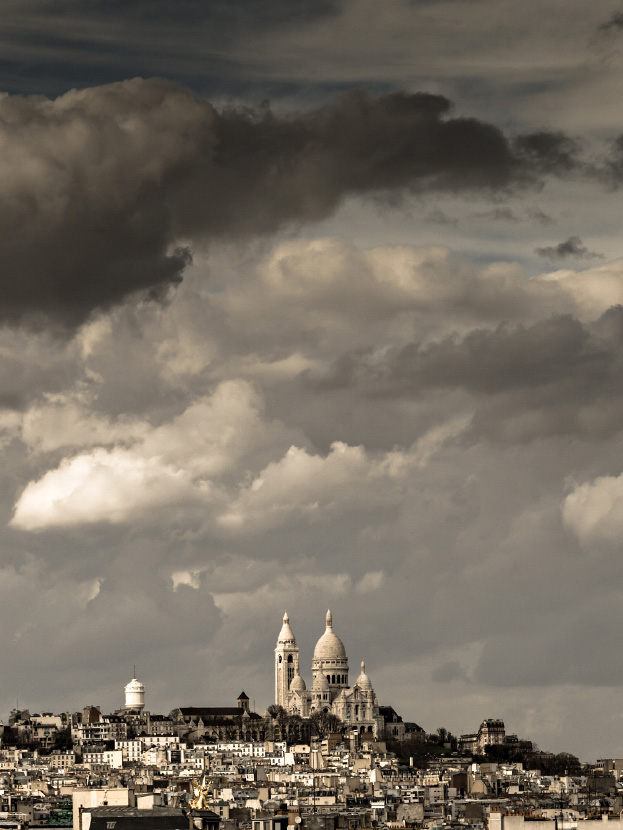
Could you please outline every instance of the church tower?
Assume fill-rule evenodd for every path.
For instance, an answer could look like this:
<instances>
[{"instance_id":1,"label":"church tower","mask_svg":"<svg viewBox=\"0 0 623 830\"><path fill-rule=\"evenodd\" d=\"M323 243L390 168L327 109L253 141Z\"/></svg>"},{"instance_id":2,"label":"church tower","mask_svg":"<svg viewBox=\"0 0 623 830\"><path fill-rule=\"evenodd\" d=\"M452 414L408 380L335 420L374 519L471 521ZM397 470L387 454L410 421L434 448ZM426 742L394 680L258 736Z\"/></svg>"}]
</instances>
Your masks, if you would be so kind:
<instances>
[{"instance_id":1,"label":"church tower","mask_svg":"<svg viewBox=\"0 0 623 830\"><path fill-rule=\"evenodd\" d=\"M289 618L286 610L283 619L283 624L277 642L275 650L275 704L287 708L290 685L295 676L299 674L299 649L289 623Z\"/></svg>"}]
</instances>

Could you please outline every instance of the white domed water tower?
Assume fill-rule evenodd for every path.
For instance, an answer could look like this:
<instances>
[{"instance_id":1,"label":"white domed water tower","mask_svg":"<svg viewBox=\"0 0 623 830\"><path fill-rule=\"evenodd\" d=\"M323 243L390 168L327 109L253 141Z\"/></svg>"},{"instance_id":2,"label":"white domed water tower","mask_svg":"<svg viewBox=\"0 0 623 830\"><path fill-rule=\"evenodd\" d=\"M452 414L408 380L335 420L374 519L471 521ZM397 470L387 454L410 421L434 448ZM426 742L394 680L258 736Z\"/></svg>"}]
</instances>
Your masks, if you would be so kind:
<instances>
[{"instance_id":1,"label":"white domed water tower","mask_svg":"<svg viewBox=\"0 0 623 830\"><path fill-rule=\"evenodd\" d=\"M135 677L125 686L125 709L128 711L142 711L145 704L145 686Z\"/></svg>"}]
</instances>

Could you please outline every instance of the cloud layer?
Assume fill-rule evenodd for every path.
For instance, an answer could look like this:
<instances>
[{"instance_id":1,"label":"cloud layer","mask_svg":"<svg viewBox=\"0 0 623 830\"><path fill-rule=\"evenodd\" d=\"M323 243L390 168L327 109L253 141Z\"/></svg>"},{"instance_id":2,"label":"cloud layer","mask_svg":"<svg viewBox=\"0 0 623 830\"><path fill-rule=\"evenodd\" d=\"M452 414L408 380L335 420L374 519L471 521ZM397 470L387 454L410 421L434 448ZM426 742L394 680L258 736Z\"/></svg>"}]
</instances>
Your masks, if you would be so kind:
<instances>
[{"instance_id":1,"label":"cloud layer","mask_svg":"<svg viewBox=\"0 0 623 830\"><path fill-rule=\"evenodd\" d=\"M347 93L333 103L308 112L278 114L267 108L232 108L220 110L168 81L135 79L103 87L69 92L54 100L5 96L0 102L3 192L0 201L0 250L6 273L0 320L40 325L46 317L71 327L83 323L94 310L104 310L137 292L161 298L179 281L192 256L184 240L257 236L330 216L347 196L373 194L393 201L407 194L473 191L494 193L536 183L543 174L558 174L582 167L570 142L560 136L541 133L511 141L496 127L476 119L450 116L450 102L441 95L394 93L375 98L362 91Z\"/></svg>"},{"instance_id":2,"label":"cloud layer","mask_svg":"<svg viewBox=\"0 0 623 830\"><path fill-rule=\"evenodd\" d=\"M179 705L227 705L245 688L260 711L272 700L272 656L282 612L288 608L306 668L329 605L353 666L364 658L380 700L427 727L472 732L484 717L504 717L508 730L586 758L614 756L620 744L621 525L623 267L621 247L620 26L612 0L545 0L539 11L505 0L447 0L212 2L8 0L3 7L0 116L0 252L5 286L0 298L0 631L3 647L2 717L18 700L32 709L116 708L135 663L153 712Z\"/></svg>"}]
</instances>

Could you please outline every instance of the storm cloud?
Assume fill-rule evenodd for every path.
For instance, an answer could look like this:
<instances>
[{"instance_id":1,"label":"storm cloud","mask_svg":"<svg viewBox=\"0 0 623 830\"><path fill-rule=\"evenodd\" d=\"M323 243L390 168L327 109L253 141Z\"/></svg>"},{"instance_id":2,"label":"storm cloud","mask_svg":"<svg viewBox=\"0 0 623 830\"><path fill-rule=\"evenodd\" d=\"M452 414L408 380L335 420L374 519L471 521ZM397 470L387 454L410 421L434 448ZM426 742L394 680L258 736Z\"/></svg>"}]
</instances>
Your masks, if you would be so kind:
<instances>
[{"instance_id":1,"label":"storm cloud","mask_svg":"<svg viewBox=\"0 0 623 830\"><path fill-rule=\"evenodd\" d=\"M499 129L475 119L450 117L451 102L439 95L394 93L376 99L363 92L347 93L332 104L310 112L278 114L268 108L218 109L168 81L136 79L104 87L70 92L56 99L5 97L0 102L3 189L0 199L0 252L4 273L0 320L37 325L46 316L70 327L80 325L94 309L105 309L137 292L163 298L180 279L192 256L182 240L190 238L220 239L276 233L280 228L327 218L348 195L396 197L409 193L478 191L491 194L535 182L537 174L565 169L571 154L559 137L550 141L525 139L518 155Z\"/></svg>"},{"instance_id":2,"label":"storm cloud","mask_svg":"<svg viewBox=\"0 0 623 830\"><path fill-rule=\"evenodd\" d=\"M571 236L566 240L554 246L548 246L535 249L535 252L540 256L551 260L573 258L582 260L601 259L604 255L589 250L578 236Z\"/></svg>"}]
</instances>

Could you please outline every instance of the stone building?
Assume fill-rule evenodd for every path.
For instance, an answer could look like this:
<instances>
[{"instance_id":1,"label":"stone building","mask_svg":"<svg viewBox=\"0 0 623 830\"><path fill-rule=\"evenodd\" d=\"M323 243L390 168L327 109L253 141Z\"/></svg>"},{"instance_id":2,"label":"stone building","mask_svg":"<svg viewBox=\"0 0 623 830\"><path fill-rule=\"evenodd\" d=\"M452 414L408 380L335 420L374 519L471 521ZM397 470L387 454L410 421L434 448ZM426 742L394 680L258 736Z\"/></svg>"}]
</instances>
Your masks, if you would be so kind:
<instances>
[{"instance_id":1,"label":"stone building","mask_svg":"<svg viewBox=\"0 0 623 830\"><path fill-rule=\"evenodd\" d=\"M299 660L299 649L286 611L275 649L275 703L291 714L306 718L317 712L335 715L347 725L357 730L359 734L370 733L375 736L383 731L383 719L379 712L378 701L370 679L365 670L365 664L361 662L361 671L353 685L349 685L349 663L344 645L334 631L331 610L326 614L326 629L316 644L311 666L312 684L310 691L300 673Z\"/></svg>"}]
</instances>

